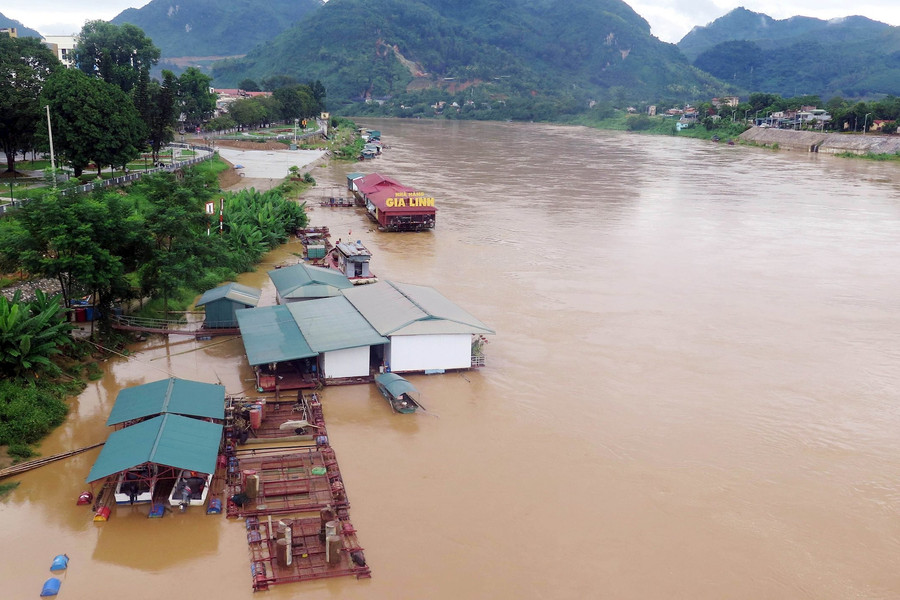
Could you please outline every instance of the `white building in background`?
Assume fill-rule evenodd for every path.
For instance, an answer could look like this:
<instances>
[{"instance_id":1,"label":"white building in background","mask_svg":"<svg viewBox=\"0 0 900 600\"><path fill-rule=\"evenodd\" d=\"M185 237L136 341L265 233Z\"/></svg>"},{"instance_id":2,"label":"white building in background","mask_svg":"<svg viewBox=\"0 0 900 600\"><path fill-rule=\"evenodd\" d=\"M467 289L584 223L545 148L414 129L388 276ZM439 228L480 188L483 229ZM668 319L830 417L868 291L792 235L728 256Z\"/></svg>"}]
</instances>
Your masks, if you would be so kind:
<instances>
[{"instance_id":1,"label":"white building in background","mask_svg":"<svg viewBox=\"0 0 900 600\"><path fill-rule=\"evenodd\" d=\"M42 40L44 44L51 48L54 52L59 60L67 67L75 67L74 56L74 50L76 43L76 36L72 35L56 35L54 36L44 36Z\"/></svg>"}]
</instances>

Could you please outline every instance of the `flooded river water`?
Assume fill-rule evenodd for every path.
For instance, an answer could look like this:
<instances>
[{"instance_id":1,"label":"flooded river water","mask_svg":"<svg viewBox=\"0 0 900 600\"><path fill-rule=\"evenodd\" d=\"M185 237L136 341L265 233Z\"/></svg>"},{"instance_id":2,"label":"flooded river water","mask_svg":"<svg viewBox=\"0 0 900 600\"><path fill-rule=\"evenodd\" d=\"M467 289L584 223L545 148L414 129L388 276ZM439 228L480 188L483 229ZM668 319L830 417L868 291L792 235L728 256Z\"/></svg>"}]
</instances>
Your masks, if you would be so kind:
<instances>
[{"instance_id":1,"label":"flooded river water","mask_svg":"<svg viewBox=\"0 0 900 600\"><path fill-rule=\"evenodd\" d=\"M435 195L439 208L436 231L422 234L380 234L358 209L312 207L312 225L330 225L333 236L362 240L373 253L372 268L380 278L433 286L498 331L487 347L487 367L478 371L411 377L431 414L394 415L372 386L329 388L323 394L325 417L351 502L350 513L373 573L372 580L339 579L273 587L265 597L441 599L484 598L775 599L897 598L900 594L900 342L900 178L894 165L684 140L542 125L371 120L391 148L373 162L314 169L322 193L343 187L346 172L376 170ZM0 503L0 597L36 597L54 554L67 552L72 559L59 597L153 599L167 596L248 599L253 596L243 523L194 511L149 521L145 508L116 508L110 522L98 524L75 501L97 452L92 452L22 475L20 487ZM253 387L240 340L178 341L174 338L135 345L133 357L108 360L106 375L75 400L70 419L41 445L46 455L106 439L104 421L120 389L169 376L224 383L229 394ZM288 244L240 283L264 287L263 304L275 303L265 267L291 259L298 247Z\"/></svg>"}]
</instances>

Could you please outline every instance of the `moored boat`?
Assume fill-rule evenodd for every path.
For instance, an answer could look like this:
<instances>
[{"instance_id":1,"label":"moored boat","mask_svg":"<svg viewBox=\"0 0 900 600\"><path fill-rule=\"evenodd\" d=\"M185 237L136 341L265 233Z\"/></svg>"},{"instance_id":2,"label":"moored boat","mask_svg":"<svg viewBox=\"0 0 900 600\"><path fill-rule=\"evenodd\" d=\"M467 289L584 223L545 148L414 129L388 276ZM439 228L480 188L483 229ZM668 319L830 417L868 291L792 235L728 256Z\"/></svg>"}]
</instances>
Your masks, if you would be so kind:
<instances>
[{"instance_id":1,"label":"moored boat","mask_svg":"<svg viewBox=\"0 0 900 600\"><path fill-rule=\"evenodd\" d=\"M377 388L388 401L392 409L396 412L406 414L415 412L421 405L413 395L418 396L419 392L408 380L394 373L384 373L375 376L374 380Z\"/></svg>"},{"instance_id":2,"label":"moored boat","mask_svg":"<svg viewBox=\"0 0 900 600\"><path fill-rule=\"evenodd\" d=\"M172 506L201 506L205 504L208 494L213 474L198 473L194 471L182 470L169 496L169 504Z\"/></svg>"},{"instance_id":3,"label":"moored boat","mask_svg":"<svg viewBox=\"0 0 900 600\"><path fill-rule=\"evenodd\" d=\"M143 465L120 473L115 490L114 496L117 504L127 504L148 503L152 501L157 479L157 470L156 465Z\"/></svg>"}]
</instances>

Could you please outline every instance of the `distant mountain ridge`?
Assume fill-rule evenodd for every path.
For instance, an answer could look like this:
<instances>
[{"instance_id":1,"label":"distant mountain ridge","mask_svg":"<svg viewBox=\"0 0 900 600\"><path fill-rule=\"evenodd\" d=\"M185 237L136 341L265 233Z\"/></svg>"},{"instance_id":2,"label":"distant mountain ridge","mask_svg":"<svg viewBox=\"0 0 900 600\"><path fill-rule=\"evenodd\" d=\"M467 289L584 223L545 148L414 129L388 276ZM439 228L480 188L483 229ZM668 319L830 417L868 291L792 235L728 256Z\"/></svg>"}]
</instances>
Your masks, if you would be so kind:
<instances>
[{"instance_id":1,"label":"distant mountain ridge","mask_svg":"<svg viewBox=\"0 0 900 600\"><path fill-rule=\"evenodd\" d=\"M818 43L845 43L879 35L893 28L889 25L859 16L850 16L838 19L824 20L808 17L796 16L778 21L764 14L755 12L739 7L705 26L696 26L676 44L692 62L702 53L723 42L736 41L752 41L767 50L803 42Z\"/></svg>"},{"instance_id":2,"label":"distant mountain ridge","mask_svg":"<svg viewBox=\"0 0 900 600\"><path fill-rule=\"evenodd\" d=\"M216 85L231 86L245 78L261 79L276 74L292 75L301 81L320 79L328 90L329 101L394 96L437 88L454 90L491 88L493 95L538 96L569 94L577 101L614 95L651 101L667 95L683 97L694 92L724 93L722 85L692 68L675 46L652 37L648 23L621 0L367 0L330 0L320 9L275 38L252 50L245 58L216 64L213 70Z\"/></svg>"},{"instance_id":3,"label":"distant mountain ridge","mask_svg":"<svg viewBox=\"0 0 900 600\"><path fill-rule=\"evenodd\" d=\"M37 31L27 27L17 20L9 18L0 13L0 28L16 28L18 37L36 37L40 38L44 36Z\"/></svg>"},{"instance_id":4,"label":"distant mountain ridge","mask_svg":"<svg viewBox=\"0 0 900 600\"><path fill-rule=\"evenodd\" d=\"M818 95L824 100L837 96L848 98L869 98L887 95L900 95L900 28L857 16L825 21L806 17L798 17L777 21L766 15L738 8L704 27L696 27L677 44L692 61L694 66L748 91L761 91L785 96Z\"/></svg>"},{"instance_id":5,"label":"distant mountain ridge","mask_svg":"<svg viewBox=\"0 0 900 600\"><path fill-rule=\"evenodd\" d=\"M181 0L176 4L169 0L154 0L139 9L131 8L124 11L110 21L115 24L129 23L140 27L161 51L163 58L198 56L228 56L244 54L256 46L273 38L309 13L316 10L324 3L319 0Z\"/></svg>"}]
</instances>

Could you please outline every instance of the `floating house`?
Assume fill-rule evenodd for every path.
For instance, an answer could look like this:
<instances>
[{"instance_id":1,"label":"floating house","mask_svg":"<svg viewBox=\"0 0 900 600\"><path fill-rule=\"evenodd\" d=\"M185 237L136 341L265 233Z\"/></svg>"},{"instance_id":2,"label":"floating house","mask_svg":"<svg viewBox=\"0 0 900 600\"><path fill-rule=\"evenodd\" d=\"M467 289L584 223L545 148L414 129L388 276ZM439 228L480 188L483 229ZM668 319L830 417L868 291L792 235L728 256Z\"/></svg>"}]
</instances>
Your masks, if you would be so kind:
<instances>
[{"instance_id":1,"label":"floating house","mask_svg":"<svg viewBox=\"0 0 900 600\"><path fill-rule=\"evenodd\" d=\"M322 381L370 376L374 366L381 363L384 345L388 340L380 335L343 296L286 304L285 305L244 310L237 312L248 362L257 371L257 387L263 391L314 388Z\"/></svg>"},{"instance_id":2,"label":"floating house","mask_svg":"<svg viewBox=\"0 0 900 600\"><path fill-rule=\"evenodd\" d=\"M359 240L355 242L338 242L333 249L329 252L327 266L342 273L355 285L375 282L375 277L370 270L369 264L371 259L371 254Z\"/></svg>"},{"instance_id":3,"label":"floating house","mask_svg":"<svg viewBox=\"0 0 900 600\"><path fill-rule=\"evenodd\" d=\"M283 304L314 299L339 296L342 289L353 287L347 276L333 269L313 266L303 263L269 271L268 273L276 289L276 300L278 304Z\"/></svg>"},{"instance_id":4,"label":"floating house","mask_svg":"<svg viewBox=\"0 0 900 600\"><path fill-rule=\"evenodd\" d=\"M383 231L422 231L435 228L436 216L435 199L424 192L405 185L389 177L374 173L351 179L348 175L348 188L357 196L357 202L365 207L369 215Z\"/></svg>"},{"instance_id":5,"label":"floating house","mask_svg":"<svg viewBox=\"0 0 900 600\"><path fill-rule=\"evenodd\" d=\"M232 282L206 291L196 303L196 307L205 306L205 314L204 327L212 329L219 328L237 328L237 321L234 314L236 310L251 308L258 305L262 290Z\"/></svg>"},{"instance_id":6,"label":"floating house","mask_svg":"<svg viewBox=\"0 0 900 600\"><path fill-rule=\"evenodd\" d=\"M451 369L470 369L474 362L473 349L482 336L495 333L489 327L431 287L385 281L342 291L344 296L381 336L390 339L385 347L383 358L385 369L395 372L438 372Z\"/></svg>"}]
</instances>

